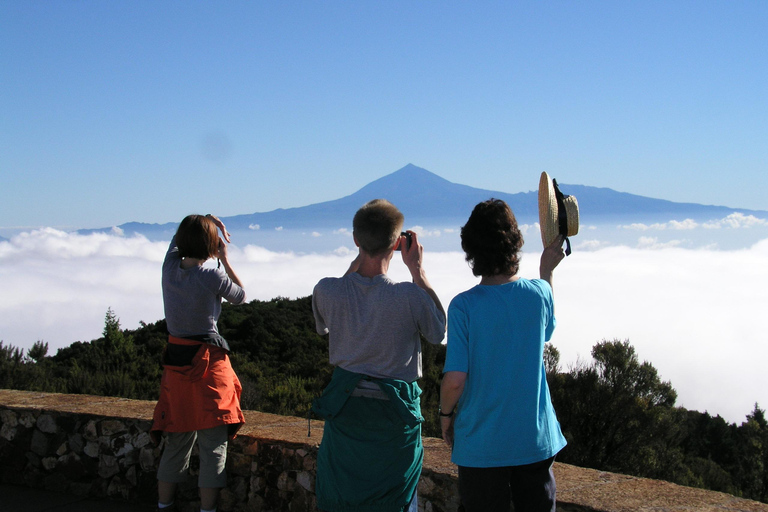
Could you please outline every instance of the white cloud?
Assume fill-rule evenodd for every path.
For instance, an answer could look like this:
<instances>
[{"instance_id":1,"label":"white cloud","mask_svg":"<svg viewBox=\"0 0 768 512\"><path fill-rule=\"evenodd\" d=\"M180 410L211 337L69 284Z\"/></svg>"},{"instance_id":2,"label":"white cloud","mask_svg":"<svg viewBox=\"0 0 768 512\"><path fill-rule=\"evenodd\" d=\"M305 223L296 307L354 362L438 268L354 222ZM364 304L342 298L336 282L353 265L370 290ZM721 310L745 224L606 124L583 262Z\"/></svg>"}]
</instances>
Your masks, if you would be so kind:
<instances>
[{"instance_id":1,"label":"white cloud","mask_svg":"<svg viewBox=\"0 0 768 512\"><path fill-rule=\"evenodd\" d=\"M563 365L589 359L591 347L602 339L629 339L642 359L650 361L679 393L679 405L723 415L730 421L742 421L755 403L768 404L768 384L765 380L764 363L768 358L768 345L758 323L768 302L768 239L744 250L726 251L674 248L648 236L640 249L623 246L603 247L600 242L585 240L574 253L560 264L554 279L558 324L553 341L561 352ZM0 247L0 340L26 349L40 338L56 349L78 340L90 340L100 337L107 308L112 307L126 328L137 328L140 321L152 322L164 317L160 289L160 267L168 242L152 242L142 237L123 237L106 234L80 235L48 229L17 235ZM258 246L231 246L229 252L233 265L244 282L249 298L267 300L276 296L297 297L309 295L319 278L343 274L358 250L343 246L326 254L303 254L271 251ZM478 283L460 252L426 252L423 266L446 308L452 296ZM539 254L524 253L520 273L527 278L537 276ZM397 280L411 280L400 256L394 255L389 274Z\"/></svg>"},{"instance_id":2,"label":"white cloud","mask_svg":"<svg viewBox=\"0 0 768 512\"><path fill-rule=\"evenodd\" d=\"M593 251L610 246L611 244L607 242L593 239L589 240L580 240L578 244L574 244L573 247L574 250L580 250Z\"/></svg>"},{"instance_id":3,"label":"white cloud","mask_svg":"<svg viewBox=\"0 0 768 512\"><path fill-rule=\"evenodd\" d=\"M442 236L442 232L440 229L430 230L424 228L424 227L416 225L410 228L410 230L415 232L418 236L423 238L438 237Z\"/></svg>"},{"instance_id":4,"label":"white cloud","mask_svg":"<svg viewBox=\"0 0 768 512\"><path fill-rule=\"evenodd\" d=\"M260 230L260 226L261 225L253 223L255 224L250 224L248 227L248 229L253 230Z\"/></svg>"},{"instance_id":5,"label":"white cloud","mask_svg":"<svg viewBox=\"0 0 768 512\"><path fill-rule=\"evenodd\" d=\"M686 219L682 221L672 220L666 223L656 223L652 224L636 223L617 226L621 229L646 231L651 230L693 230L698 228L711 229L731 228L732 229L749 228L755 226L768 226L768 220L759 218L752 215L745 215L739 212L729 214L726 218L699 223L691 219Z\"/></svg>"},{"instance_id":6,"label":"white cloud","mask_svg":"<svg viewBox=\"0 0 768 512\"><path fill-rule=\"evenodd\" d=\"M349 229L345 228L341 228L336 230L335 231L334 229L333 234L337 235L339 234L349 236L351 237L354 234Z\"/></svg>"},{"instance_id":7,"label":"white cloud","mask_svg":"<svg viewBox=\"0 0 768 512\"><path fill-rule=\"evenodd\" d=\"M317 232L318 231L313 231L311 234L311 236L317 238L322 236L321 233Z\"/></svg>"},{"instance_id":8,"label":"white cloud","mask_svg":"<svg viewBox=\"0 0 768 512\"><path fill-rule=\"evenodd\" d=\"M537 222L533 224L523 224L518 226L525 239L530 234L532 237L533 235L540 236L540 224Z\"/></svg>"},{"instance_id":9,"label":"white cloud","mask_svg":"<svg viewBox=\"0 0 768 512\"><path fill-rule=\"evenodd\" d=\"M678 240L673 240L665 242L659 242L657 237L640 237L637 244L638 248L645 249L661 249L675 247L680 246L682 242Z\"/></svg>"},{"instance_id":10,"label":"white cloud","mask_svg":"<svg viewBox=\"0 0 768 512\"><path fill-rule=\"evenodd\" d=\"M279 226L274 228L276 232L277 231L281 231L283 230L283 226Z\"/></svg>"},{"instance_id":11,"label":"white cloud","mask_svg":"<svg viewBox=\"0 0 768 512\"><path fill-rule=\"evenodd\" d=\"M717 221L711 221L703 224L703 227L708 229L731 228L735 229L744 228L748 228L756 226L768 226L768 220L758 218L752 215L745 215L739 212L737 212Z\"/></svg>"},{"instance_id":12,"label":"white cloud","mask_svg":"<svg viewBox=\"0 0 768 512\"><path fill-rule=\"evenodd\" d=\"M358 252L357 251L345 246L341 246L336 249L332 252L338 256L345 256L345 257L352 254L357 254Z\"/></svg>"},{"instance_id":13,"label":"white cloud","mask_svg":"<svg viewBox=\"0 0 768 512\"><path fill-rule=\"evenodd\" d=\"M669 229L676 230L686 230L695 229L700 225L692 219L686 219L682 221L677 221L673 220L668 223Z\"/></svg>"}]
</instances>

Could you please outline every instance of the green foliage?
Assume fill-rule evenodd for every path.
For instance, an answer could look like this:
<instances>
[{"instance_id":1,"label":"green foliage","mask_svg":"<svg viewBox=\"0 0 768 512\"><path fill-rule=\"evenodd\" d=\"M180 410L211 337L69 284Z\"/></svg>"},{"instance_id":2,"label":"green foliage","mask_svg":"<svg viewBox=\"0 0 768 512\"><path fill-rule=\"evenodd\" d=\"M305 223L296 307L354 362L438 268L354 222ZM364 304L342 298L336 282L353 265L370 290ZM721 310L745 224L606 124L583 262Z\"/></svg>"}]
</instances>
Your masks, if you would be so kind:
<instances>
[{"instance_id":1,"label":"green foliage","mask_svg":"<svg viewBox=\"0 0 768 512\"><path fill-rule=\"evenodd\" d=\"M553 402L569 443L559 459L579 465L655 478L672 471L680 455L666 447L674 445L679 432L673 410L676 394L669 383L660 380L654 367L646 362L640 363L633 347L628 342L601 341L593 349L594 364L578 366L560 378L551 380Z\"/></svg>"},{"instance_id":2,"label":"green foliage","mask_svg":"<svg viewBox=\"0 0 768 512\"><path fill-rule=\"evenodd\" d=\"M764 412L757 406L740 427L725 422L721 417L675 407L676 393L669 382L662 382L655 368L648 362L640 362L633 347L626 341L613 340L597 343L592 352L594 363L577 365L566 373L551 371L552 361L546 363L552 399L568 445L558 456L558 460L580 466L671 481L685 485L707 488L767 502L768 432Z\"/></svg>"},{"instance_id":3,"label":"green foliage","mask_svg":"<svg viewBox=\"0 0 768 512\"><path fill-rule=\"evenodd\" d=\"M32 348L29 349L27 354L29 358L36 362L39 362L47 355L49 347L48 342L44 343L39 340L33 344Z\"/></svg>"}]
</instances>

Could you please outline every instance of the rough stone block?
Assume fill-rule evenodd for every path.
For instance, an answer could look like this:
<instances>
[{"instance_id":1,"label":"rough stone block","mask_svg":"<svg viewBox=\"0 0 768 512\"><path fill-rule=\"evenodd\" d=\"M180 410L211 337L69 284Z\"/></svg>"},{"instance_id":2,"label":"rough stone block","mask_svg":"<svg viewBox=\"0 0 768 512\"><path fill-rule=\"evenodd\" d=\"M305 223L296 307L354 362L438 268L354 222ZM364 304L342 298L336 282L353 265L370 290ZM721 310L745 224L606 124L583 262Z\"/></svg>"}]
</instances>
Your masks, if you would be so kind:
<instances>
[{"instance_id":1,"label":"rough stone block","mask_svg":"<svg viewBox=\"0 0 768 512\"><path fill-rule=\"evenodd\" d=\"M83 429L83 437L87 440L91 441L95 441L98 437L96 422L95 420L91 420L86 423Z\"/></svg>"},{"instance_id":2,"label":"rough stone block","mask_svg":"<svg viewBox=\"0 0 768 512\"><path fill-rule=\"evenodd\" d=\"M309 456L304 457L302 462L302 466L304 470L309 471L315 471L317 463L316 456L312 455L307 455Z\"/></svg>"},{"instance_id":3,"label":"rough stone block","mask_svg":"<svg viewBox=\"0 0 768 512\"><path fill-rule=\"evenodd\" d=\"M227 472L234 475L245 476L249 476L251 472L251 457L246 455L235 453L229 453L227 456Z\"/></svg>"},{"instance_id":4,"label":"rough stone block","mask_svg":"<svg viewBox=\"0 0 768 512\"><path fill-rule=\"evenodd\" d=\"M58 432L58 427L54 418L49 414L42 414L37 418L37 422L36 424L38 429L43 432L52 434Z\"/></svg>"},{"instance_id":5,"label":"rough stone block","mask_svg":"<svg viewBox=\"0 0 768 512\"><path fill-rule=\"evenodd\" d=\"M31 428L35 423L35 416L30 412L23 412L19 418L19 423L26 428Z\"/></svg>"},{"instance_id":6,"label":"rough stone block","mask_svg":"<svg viewBox=\"0 0 768 512\"><path fill-rule=\"evenodd\" d=\"M277 480L277 489L281 491L285 491L289 492L294 490L296 482L295 477L291 474L295 472L289 471L282 471Z\"/></svg>"},{"instance_id":7,"label":"rough stone block","mask_svg":"<svg viewBox=\"0 0 768 512\"><path fill-rule=\"evenodd\" d=\"M127 429L125 425L122 421L114 420L105 420L101 422L101 432L103 436L112 436L126 431Z\"/></svg>"},{"instance_id":8,"label":"rough stone block","mask_svg":"<svg viewBox=\"0 0 768 512\"><path fill-rule=\"evenodd\" d=\"M76 453L82 453L84 446L84 442L83 437L79 434L74 434L69 436L68 441L69 446L72 451Z\"/></svg>"},{"instance_id":9,"label":"rough stone block","mask_svg":"<svg viewBox=\"0 0 768 512\"><path fill-rule=\"evenodd\" d=\"M124 499L128 499L131 494L131 486L124 481L120 476L114 476L110 481L106 491L107 495L111 497L120 497Z\"/></svg>"},{"instance_id":10,"label":"rough stone block","mask_svg":"<svg viewBox=\"0 0 768 512\"><path fill-rule=\"evenodd\" d=\"M3 423L0 429L0 437L8 441L12 441L15 439L17 432L17 428L14 426L12 426L8 423Z\"/></svg>"},{"instance_id":11,"label":"rough stone block","mask_svg":"<svg viewBox=\"0 0 768 512\"><path fill-rule=\"evenodd\" d=\"M108 455L101 455L99 463L99 475L101 478L108 479L116 475L120 472L120 468L116 457Z\"/></svg>"},{"instance_id":12,"label":"rough stone block","mask_svg":"<svg viewBox=\"0 0 768 512\"><path fill-rule=\"evenodd\" d=\"M314 492L315 484L315 479L314 475L306 471L302 471L297 474L296 482L304 489L310 492Z\"/></svg>"},{"instance_id":13,"label":"rough stone block","mask_svg":"<svg viewBox=\"0 0 768 512\"><path fill-rule=\"evenodd\" d=\"M18 426L18 415L14 411L7 409L2 409L0 412L0 423L11 428Z\"/></svg>"},{"instance_id":14,"label":"rough stone block","mask_svg":"<svg viewBox=\"0 0 768 512\"><path fill-rule=\"evenodd\" d=\"M132 444L137 448L142 448L147 445L151 444L151 438L148 432L144 431L133 437Z\"/></svg>"},{"instance_id":15,"label":"rough stone block","mask_svg":"<svg viewBox=\"0 0 768 512\"><path fill-rule=\"evenodd\" d=\"M56 468L58 461L59 460L55 457L46 457L41 460L42 467L46 470L51 471Z\"/></svg>"},{"instance_id":16,"label":"rough stone block","mask_svg":"<svg viewBox=\"0 0 768 512\"><path fill-rule=\"evenodd\" d=\"M242 450L244 454L249 455L257 455L259 448L259 442L255 440L254 441L246 445Z\"/></svg>"},{"instance_id":17,"label":"rough stone block","mask_svg":"<svg viewBox=\"0 0 768 512\"><path fill-rule=\"evenodd\" d=\"M99 444L93 441L88 441L83 450L86 455L93 458L97 458L100 452L99 448Z\"/></svg>"},{"instance_id":18,"label":"rough stone block","mask_svg":"<svg viewBox=\"0 0 768 512\"><path fill-rule=\"evenodd\" d=\"M137 484L136 466L132 466L127 469L125 473L125 477L127 481L131 486L135 488Z\"/></svg>"},{"instance_id":19,"label":"rough stone block","mask_svg":"<svg viewBox=\"0 0 768 512\"><path fill-rule=\"evenodd\" d=\"M151 471L155 469L157 463L157 459L152 448L144 446L146 447L141 448L139 456L139 462L140 466L143 471Z\"/></svg>"},{"instance_id":20,"label":"rough stone block","mask_svg":"<svg viewBox=\"0 0 768 512\"><path fill-rule=\"evenodd\" d=\"M30 450L37 455L41 457L45 457L48 453L49 447L49 441L45 434L39 430L35 430L33 433L31 442L30 446Z\"/></svg>"},{"instance_id":21,"label":"rough stone block","mask_svg":"<svg viewBox=\"0 0 768 512\"><path fill-rule=\"evenodd\" d=\"M111 447L113 452L116 457L121 457L133 451L134 451L135 447L126 439L127 435L126 437L114 439Z\"/></svg>"}]
</instances>

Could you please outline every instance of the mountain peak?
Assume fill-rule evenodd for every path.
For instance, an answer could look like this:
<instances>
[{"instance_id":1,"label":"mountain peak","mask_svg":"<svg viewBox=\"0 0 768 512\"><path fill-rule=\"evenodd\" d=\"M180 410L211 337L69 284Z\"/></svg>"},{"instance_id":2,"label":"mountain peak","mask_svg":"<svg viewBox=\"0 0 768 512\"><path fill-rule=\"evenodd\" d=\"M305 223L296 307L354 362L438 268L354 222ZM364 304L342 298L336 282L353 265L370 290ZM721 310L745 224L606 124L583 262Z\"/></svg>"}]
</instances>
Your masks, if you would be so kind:
<instances>
[{"instance_id":1,"label":"mountain peak","mask_svg":"<svg viewBox=\"0 0 768 512\"><path fill-rule=\"evenodd\" d=\"M356 194L366 194L374 190L385 197L392 196L395 191L401 194L406 191L423 192L426 187L444 186L451 183L449 181L425 169L409 163L409 164L390 174L376 180L361 188Z\"/></svg>"}]
</instances>

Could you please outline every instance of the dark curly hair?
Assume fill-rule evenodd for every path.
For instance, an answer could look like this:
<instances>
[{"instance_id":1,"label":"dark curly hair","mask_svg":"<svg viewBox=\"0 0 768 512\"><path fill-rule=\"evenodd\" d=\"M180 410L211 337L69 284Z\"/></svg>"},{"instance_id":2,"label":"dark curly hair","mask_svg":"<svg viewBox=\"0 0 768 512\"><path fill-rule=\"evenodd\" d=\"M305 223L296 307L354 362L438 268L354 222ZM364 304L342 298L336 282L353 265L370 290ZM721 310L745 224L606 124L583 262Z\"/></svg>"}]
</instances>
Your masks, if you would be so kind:
<instances>
[{"instance_id":1,"label":"dark curly hair","mask_svg":"<svg viewBox=\"0 0 768 512\"><path fill-rule=\"evenodd\" d=\"M523 237L520 231L515 217L509 206L504 201L492 198L475 206L467 222L461 229L461 245L466 255L465 259L470 265L475 276L487 276L500 274L509 275L516 275L519 269L520 258L519 253L524 243Z\"/></svg>"}]
</instances>

